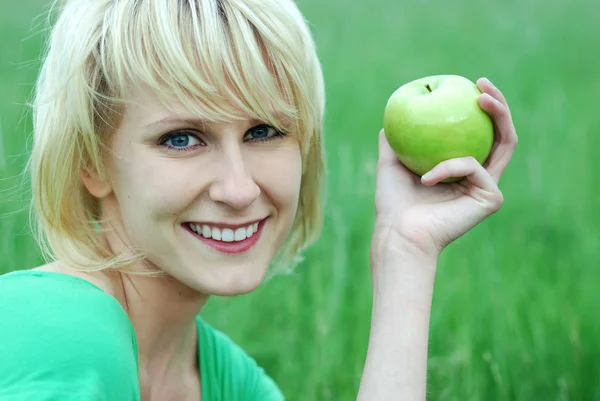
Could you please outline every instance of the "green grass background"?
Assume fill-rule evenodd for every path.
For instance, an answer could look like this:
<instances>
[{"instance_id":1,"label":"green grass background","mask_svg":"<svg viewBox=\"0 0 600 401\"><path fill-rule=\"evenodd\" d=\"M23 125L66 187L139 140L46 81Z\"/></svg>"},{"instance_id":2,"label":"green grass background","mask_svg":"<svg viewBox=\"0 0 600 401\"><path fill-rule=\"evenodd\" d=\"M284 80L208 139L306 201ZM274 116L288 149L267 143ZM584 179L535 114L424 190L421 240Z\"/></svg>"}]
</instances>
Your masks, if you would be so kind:
<instances>
[{"instance_id":1,"label":"green grass background","mask_svg":"<svg viewBox=\"0 0 600 401\"><path fill-rule=\"evenodd\" d=\"M355 400L367 347L371 302L368 250L373 220L374 168L377 156L377 139L387 98L400 84L429 74L453 73L475 79L486 75L503 91L509 101L520 138L519 147L500 184L506 198L503 208L443 252L436 281L431 325L428 391L430 400L518 400L581 401L600 400L600 269L599 167L596 161L600 152L600 3L587 0L505 0L498 2L475 0L381 1L301 0L299 4L312 26L326 76L328 98L326 134L330 175L326 225L322 236L293 274L273 279L248 296L213 299L202 313L206 319L225 331L261 363L276 380L291 400ZM26 106L38 70L42 36L32 22L47 2L41 0L1 1L0 6L0 184L0 272L33 267L41 261L27 229L26 194L14 193L26 158L31 125Z\"/></svg>"}]
</instances>

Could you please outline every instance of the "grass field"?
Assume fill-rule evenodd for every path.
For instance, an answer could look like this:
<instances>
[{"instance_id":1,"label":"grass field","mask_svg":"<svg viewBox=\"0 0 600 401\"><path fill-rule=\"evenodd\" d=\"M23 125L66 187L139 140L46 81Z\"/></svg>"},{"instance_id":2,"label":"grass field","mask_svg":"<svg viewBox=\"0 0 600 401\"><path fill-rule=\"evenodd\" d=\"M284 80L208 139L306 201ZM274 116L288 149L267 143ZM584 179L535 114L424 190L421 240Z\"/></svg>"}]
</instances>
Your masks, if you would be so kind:
<instances>
[{"instance_id":1,"label":"grass field","mask_svg":"<svg viewBox=\"0 0 600 401\"><path fill-rule=\"evenodd\" d=\"M401 83L430 74L453 73L474 79L487 75L507 96L520 138L520 145L500 185L507 199L501 210L444 251L439 266L432 312L428 389L429 399L437 401L501 400L600 401L600 216L596 210L600 200L600 111L600 2L571 0L481 2L476 0L407 2L382 1L302 0L298 3L311 23L326 74L328 99L326 137L330 175L326 227L319 242L308 252L304 263L291 275L273 279L248 296L213 299L202 313L209 322L224 330L262 364L277 381L290 400L355 400L366 352L371 306L368 248L373 220L374 166L377 155L377 139L387 98ZM32 267L41 261L26 227L25 194L13 193L27 155L26 141L32 130L26 106L36 76L42 36L32 29L33 18L43 10L44 0L0 3L0 192L0 272Z\"/></svg>"}]
</instances>

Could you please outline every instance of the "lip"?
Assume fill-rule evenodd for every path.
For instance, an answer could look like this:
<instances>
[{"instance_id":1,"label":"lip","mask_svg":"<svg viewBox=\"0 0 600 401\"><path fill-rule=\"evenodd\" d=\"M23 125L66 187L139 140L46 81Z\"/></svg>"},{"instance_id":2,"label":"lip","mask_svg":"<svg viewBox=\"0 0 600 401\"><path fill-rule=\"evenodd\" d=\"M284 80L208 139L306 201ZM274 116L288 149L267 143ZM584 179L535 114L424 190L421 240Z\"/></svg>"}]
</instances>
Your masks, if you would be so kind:
<instances>
[{"instance_id":1,"label":"lip","mask_svg":"<svg viewBox=\"0 0 600 401\"><path fill-rule=\"evenodd\" d=\"M222 229L225 228L233 229L234 230L240 228L245 228L256 223L259 223L265 220L267 218L262 218L264 219L260 219L247 222L238 224L232 224L217 222L211 222L207 221L199 222L189 221L184 224L194 224L202 226L203 225L207 225L211 227L214 227Z\"/></svg>"},{"instance_id":2,"label":"lip","mask_svg":"<svg viewBox=\"0 0 600 401\"><path fill-rule=\"evenodd\" d=\"M251 223L244 223L248 225L231 225L214 224L213 226L221 228L240 228L258 222L258 229L252 236L241 241L233 242L226 242L215 240L211 238L206 238L194 232L189 228L188 223L182 224L182 227L193 236L201 241L208 246L222 253L229 254L237 254L249 251L250 249L254 247L261 237L263 228L268 218L259 221L255 221ZM201 223L204 224L211 225L208 223ZM192 223L196 225L200 223Z\"/></svg>"}]
</instances>

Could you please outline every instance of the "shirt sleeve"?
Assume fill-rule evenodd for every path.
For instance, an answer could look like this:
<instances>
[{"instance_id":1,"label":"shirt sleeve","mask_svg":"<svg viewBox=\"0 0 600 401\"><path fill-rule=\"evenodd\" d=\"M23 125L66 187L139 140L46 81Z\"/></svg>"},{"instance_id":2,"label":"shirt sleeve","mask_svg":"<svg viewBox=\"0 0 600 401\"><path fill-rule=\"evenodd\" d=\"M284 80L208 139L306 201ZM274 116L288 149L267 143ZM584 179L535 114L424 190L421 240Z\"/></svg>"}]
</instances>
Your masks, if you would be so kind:
<instances>
[{"instance_id":1,"label":"shirt sleeve","mask_svg":"<svg viewBox=\"0 0 600 401\"><path fill-rule=\"evenodd\" d=\"M281 391L272 378L266 374L265 370L257 364L255 360L242 351L240 355L242 360L237 363L237 366L245 365L245 367L240 369L240 371L246 371L245 380L244 391L240 397L240 401L284 401L284 397Z\"/></svg>"},{"instance_id":2,"label":"shirt sleeve","mask_svg":"<svg viewBox=\"0 0 600 401\"><path fill-rule=\"evenodd\" d=\"M124 311L118 309L118 302L100 290L73 280L55 280L46 276L14 276L0 278L0 399L4 401L139 401L136 354L133 347L135 340L123 319Z\"/></svg>"},{"instance_id":3,"label":"shirt sleeve","mask_svg":"<svg viewBox=\"0 0 600 401\"><path fill-rule=\"evenodd\" d=\"M256 361L226 335L199 320L199 347L201 355L201 376L204 390L209 390L208 399L223 401L285 401L284 395L274 381Z\"/></svg>"}]
</instances>

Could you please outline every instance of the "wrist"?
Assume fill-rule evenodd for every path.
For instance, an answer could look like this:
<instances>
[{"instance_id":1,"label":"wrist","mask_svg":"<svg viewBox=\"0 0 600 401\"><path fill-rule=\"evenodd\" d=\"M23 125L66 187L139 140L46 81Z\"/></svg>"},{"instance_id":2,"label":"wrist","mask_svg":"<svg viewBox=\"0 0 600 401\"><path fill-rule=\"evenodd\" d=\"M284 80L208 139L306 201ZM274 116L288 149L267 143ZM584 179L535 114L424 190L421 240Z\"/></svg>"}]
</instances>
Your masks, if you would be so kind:
<instances>
[{"instance_id":1,"label":"wrist","mask_svg":"<svg viewBox=\"0 0 600 401\"><path fill-rule=\"evenodd\" d=\"M376 230L373 235L372 239L370 252L372 269L376 272L387 267L394 269L408 269L411 271L419 266L432 267L435 269L440 253L434 246L427 246L395 233L391 228L387 230Z\"/></svg>"},{"instance_id":2,"label":"wrist","mask_svg":"<svg viewBox=\"0 0 600 401\"><path fill-rule=\"evenodd\" d=\"M397 292L395 291L410 292L415 291L425 294L432 292L439 254L435 252L426 252L409 244L404 244L398 241L394 241L395 246L382 246L375 243L371 250L371 271L373 282L373 287L376 293L388 291Z\"/></svg>"},{"instance_id":3,"label":"wrist","mask_svg":"<svg viewBox=\"0 0 600 401\"><path fill-rule=\"evenodd\" d=\"M390 291L395 292L422 294L427 298L428 294L432 293L435 279L438 258L437 255L425 254L419 252L415 252L411 249L397 249L384 252L380 254L372 260L372 277L375 294L376 295Z\"/></svg>"},{"instance_id":4,"label":"wrist","mask_svg":"<svg viewBox=\"0 0 600 401\"><path fill-rule=\"evenodd\" d=\"M378 221L375 226L372 238L371 255L380 258L395 257L399 255L405 255L423 260L433 260L437 261L441 251L429 233L425 230L416 228L412 225L409 227L405 224L396 225L385 222Z\"/></svg>"}]
</instances>

